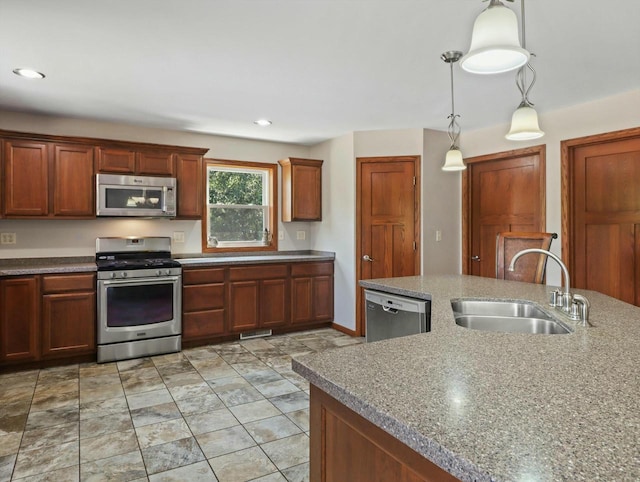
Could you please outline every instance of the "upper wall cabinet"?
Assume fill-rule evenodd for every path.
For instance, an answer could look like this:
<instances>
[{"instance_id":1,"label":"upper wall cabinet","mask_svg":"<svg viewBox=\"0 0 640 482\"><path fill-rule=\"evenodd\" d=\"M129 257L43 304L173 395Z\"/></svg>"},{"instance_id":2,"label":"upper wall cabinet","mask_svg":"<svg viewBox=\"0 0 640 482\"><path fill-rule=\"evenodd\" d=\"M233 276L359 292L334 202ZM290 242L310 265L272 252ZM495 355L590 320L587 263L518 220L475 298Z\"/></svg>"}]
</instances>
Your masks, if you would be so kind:
<instances>
[{"instance_id":1,"label":"upper wall cabinet","mask_svg":"<svg viewBox=\"0 0 640 482\"><path fill-rule=\"evenodd\" d=\"M175 171L174 162L174 152L160 150L154 151L138 150L133 147L129 148L113 147L97 147L97 171L103 173L114 173L159 176L173 176Z\"/></svg>"},{"instance_id":2,"label":"upper wall cabinet","mask_svg":"<svg viewBox=\"0 0 640 482\"><path fill-rule=\"evenodd\" d=\"M282 222L307 221L322 221L322 160L318 160L295 158L289 158L278 161L282 168Z\"/></svg>"},{"instance_id":3,"label":"upper wall cabinet","mask_svg":"<svg viewBox=\"0 0 640 482\"><path fill-rule=\"evenodd\" d=\"M200 219L204 201L202 197L202 159L208 149L85 138L55 136L8 131L0 131L0 214L8 218L95 218L95 172L101 172L128 175L142 175L176 177L178 189L177 217L184 219Z\"/></svg>"}]
</instances>

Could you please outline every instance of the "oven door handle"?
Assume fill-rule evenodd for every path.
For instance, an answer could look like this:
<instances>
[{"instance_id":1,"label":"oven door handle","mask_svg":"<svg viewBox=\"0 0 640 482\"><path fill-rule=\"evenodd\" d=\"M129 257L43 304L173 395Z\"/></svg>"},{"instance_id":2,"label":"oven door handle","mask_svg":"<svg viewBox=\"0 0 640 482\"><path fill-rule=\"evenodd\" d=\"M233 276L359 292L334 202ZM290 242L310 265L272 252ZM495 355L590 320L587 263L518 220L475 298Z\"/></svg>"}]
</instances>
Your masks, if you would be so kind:
<instances>
[{"instance_id":1,"label":"oven door handle","mask_svg":"<svg viewBox=\"0 0 640 482\"><path fill-rule=\"evenodd\" d=\"M137 285L162 284L167 282L174 283L180 280L180 276L179 275L175 276L169 276L158 278L151 278L147 277L143 278L116 279L112 280L99 280L99 283L105 286L114 286Z\"/></svg>"}]
</instances>

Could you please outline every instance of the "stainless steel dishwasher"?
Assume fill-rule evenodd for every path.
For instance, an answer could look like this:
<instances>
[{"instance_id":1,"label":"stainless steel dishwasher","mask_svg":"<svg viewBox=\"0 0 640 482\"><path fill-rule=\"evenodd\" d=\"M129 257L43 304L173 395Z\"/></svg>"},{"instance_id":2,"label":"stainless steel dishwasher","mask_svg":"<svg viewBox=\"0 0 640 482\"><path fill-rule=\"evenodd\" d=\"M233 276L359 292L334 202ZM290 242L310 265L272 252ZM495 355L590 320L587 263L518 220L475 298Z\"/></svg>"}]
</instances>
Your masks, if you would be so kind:
<instances>
[{"instance_id":1,"label":"stainless steel dishwasher","mask_svg":"<svg viewBox=\"0 0 640 482\"><path fill-rule=\"evenodd\" d=\"M366 341L370 342L421 333L430 331L430 312L431 302L427 300L409 298L371 290L365 290L366 320Z\"/></svg>"}]
</instances>

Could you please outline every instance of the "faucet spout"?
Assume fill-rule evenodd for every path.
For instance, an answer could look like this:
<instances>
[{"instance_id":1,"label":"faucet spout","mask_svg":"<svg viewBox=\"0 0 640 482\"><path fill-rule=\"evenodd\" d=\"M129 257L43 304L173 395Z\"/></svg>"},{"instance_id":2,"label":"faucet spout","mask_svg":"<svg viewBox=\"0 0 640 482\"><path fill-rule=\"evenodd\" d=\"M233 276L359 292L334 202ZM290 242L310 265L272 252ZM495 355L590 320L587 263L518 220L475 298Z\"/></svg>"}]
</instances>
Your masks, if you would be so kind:
<instances>
[{"instance_id":1,"label":"faucet spout","mask_svg":"<svg viewBox=\"0 0 640 482\"><path fill-rule=\"evenodd\" d=\"M561 259L550 251L538 248L528 248L530 249L525 249L518 252L512 258L507 271L514 271L516 262L521 256L532 253L537 253L544 254L551 258L558 263L563 273L565 283L564 288L564 298L563 307L565 311L569 311L571 306L572 298L570 291L570 279L568 269Z\"/></svg>"}]
</instances>

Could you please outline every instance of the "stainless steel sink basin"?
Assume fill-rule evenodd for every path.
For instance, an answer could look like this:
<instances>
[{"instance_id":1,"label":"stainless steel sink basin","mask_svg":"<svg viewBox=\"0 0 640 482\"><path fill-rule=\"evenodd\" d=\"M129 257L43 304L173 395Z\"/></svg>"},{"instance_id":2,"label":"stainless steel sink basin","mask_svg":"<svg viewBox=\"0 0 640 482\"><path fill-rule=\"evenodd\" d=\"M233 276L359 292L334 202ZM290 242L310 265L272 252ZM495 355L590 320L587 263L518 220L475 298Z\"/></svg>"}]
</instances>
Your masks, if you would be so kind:
<instances>
[{"instance_id":1,"label":"stainless steel sink basin","mask_svg":"<svg viewBox=\"0 0 640 482\"><path fill-rule=\"evenodd\" d=\"M515 333L546 334L567 334L572 332L568 325L552 317L533 303L522 301L492 300L455 300L451 302L456 323L460 326L478 330Z\"/></svg>"},{"instance_id":2,"label":"stainless steel sink basin","mask_svg":"<svg viewBox=\"0 0 640 482\"><path fill-rule=\"evenodd\" d=\"M455 322L460 326L477 330L514 333L545 334L566 334L571 333L571 329L563 323L554 320L526 317L491 316L483 315L462 315L456 317Z\"/></svg>"}]
</instances>

